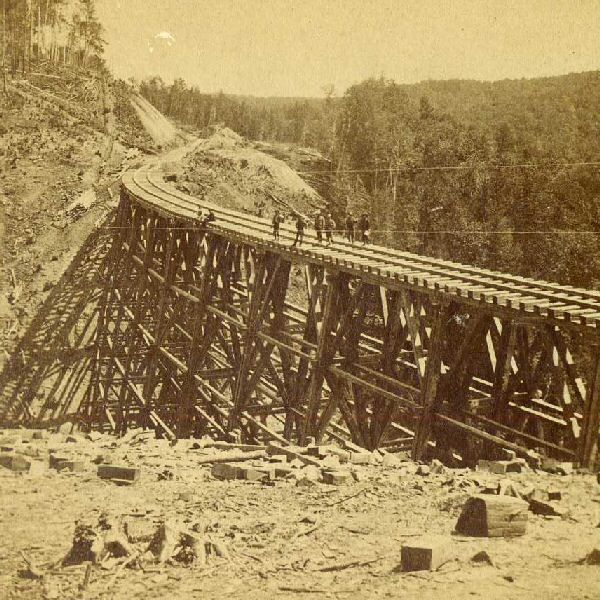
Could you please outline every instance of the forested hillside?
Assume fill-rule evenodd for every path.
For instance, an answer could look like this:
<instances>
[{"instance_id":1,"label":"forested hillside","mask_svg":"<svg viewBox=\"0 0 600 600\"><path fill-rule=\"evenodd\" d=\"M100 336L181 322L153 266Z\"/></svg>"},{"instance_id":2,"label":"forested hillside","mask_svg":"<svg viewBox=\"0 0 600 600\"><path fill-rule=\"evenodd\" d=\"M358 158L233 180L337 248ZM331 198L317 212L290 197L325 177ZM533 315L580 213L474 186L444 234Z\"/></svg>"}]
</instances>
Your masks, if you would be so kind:
<instances>
[{"instance_id":1,"label":"forested hillside","mask_svg":"<svg viewBox=\"0 0 600 600\"><path fill-rule=\"evenodd\" d=\"M104 48L104 41L102 37L102 26L97 18L95 0L3 0L0 15L0 20L2 35L2 45L0 52L4 76L4 85L6 85L6 71L14 74L30 72L37 63L47 63L66 64L85 68L99 66Z\"/></svg>"},{"instance_id":2,"label":"forested hillside","mask_svg":"<svg viewBox=\"0 0 600 600\"><path fill-rule=\"evenodd\" d=\"M600 283L598 243L600 228L600 173L598 165L582 164L600 160L600 71L540 79L491 82L459 81L428 82L404 86L383 78L367 80L348 89L341 98L329 91L324 99L263 99L204 94L179 80L169 87L156 78L141 83L141 92L165 113L200 128L221 123L252 139L284 141L316 147L332 159L330 202L339 220L348 206L371 211L377 240L406 249L576 285L594 286Z\"/></svg>"}]
</instances>

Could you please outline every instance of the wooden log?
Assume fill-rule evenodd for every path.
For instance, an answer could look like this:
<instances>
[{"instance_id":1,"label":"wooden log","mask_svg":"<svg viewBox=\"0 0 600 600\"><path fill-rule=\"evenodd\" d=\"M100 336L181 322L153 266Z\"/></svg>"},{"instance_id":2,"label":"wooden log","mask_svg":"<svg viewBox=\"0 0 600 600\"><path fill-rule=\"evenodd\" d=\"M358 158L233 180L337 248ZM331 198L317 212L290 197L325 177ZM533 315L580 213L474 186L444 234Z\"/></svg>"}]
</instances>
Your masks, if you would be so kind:
<instances>
[{"instance_id":1,"label":"wooden log","mask_svg":"<svg viewBox=\"0 0 600 600\"><path fill-rule=\"evenodd\" d=\"M464 506L456 526L456 532L467 536L488 537L513 537L525 535L528 516L528 505L525 501L509 496L501 496L481 494L475 495L468 499Z\"/></svg>"},{"instance_id":2,"label":"wooden log","mask_svg":"<svg viewBox=\"0 0 600 600\"><path fill-rule=\"evenodd\" d=\"M206 440L201 440L197 445L202 449L216 448L220 450L236 450L244 452L265 451L267 446L248 444L240 444L227 442L216 440L204 441Z\"/></svg>"},{"instance_id":3,"label":"wooden log","mask_svg":"<svg viewBox=\"0 0 600 600\"><path fill-rule=\"evenodd\" d=\"M225 452L212 456L200 457L196 462L196 464L208 464L230 462L236 462L264 458L268 455L264 450L257 450L259 451L243 452Z\"/></svg>"}]
</instances>

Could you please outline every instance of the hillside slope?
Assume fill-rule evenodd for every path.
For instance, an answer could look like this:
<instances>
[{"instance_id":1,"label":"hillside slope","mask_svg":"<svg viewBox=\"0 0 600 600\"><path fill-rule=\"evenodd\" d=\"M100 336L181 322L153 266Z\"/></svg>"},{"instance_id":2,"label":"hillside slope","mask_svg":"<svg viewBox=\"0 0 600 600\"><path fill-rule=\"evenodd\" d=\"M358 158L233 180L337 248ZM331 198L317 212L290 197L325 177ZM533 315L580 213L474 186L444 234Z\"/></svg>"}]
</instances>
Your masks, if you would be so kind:
<instances>
[{"instance_id":1,"label":"hillside slope","mask_svg":"<svg viewBox=\"0 0 600 600\"><path fill-rule=\"evenodd\" d=\"M131 93L119 83L64 68L55 68L52 72L31 75L26 79L12 80L0 111L0 302L0 369L9 357L17 341L91 232L98 227L117 203L119 178L123 171L139 164L145 152L156 152L157 146L146 132L133 109L127 109Z\"/></svg>"}]
</instances>

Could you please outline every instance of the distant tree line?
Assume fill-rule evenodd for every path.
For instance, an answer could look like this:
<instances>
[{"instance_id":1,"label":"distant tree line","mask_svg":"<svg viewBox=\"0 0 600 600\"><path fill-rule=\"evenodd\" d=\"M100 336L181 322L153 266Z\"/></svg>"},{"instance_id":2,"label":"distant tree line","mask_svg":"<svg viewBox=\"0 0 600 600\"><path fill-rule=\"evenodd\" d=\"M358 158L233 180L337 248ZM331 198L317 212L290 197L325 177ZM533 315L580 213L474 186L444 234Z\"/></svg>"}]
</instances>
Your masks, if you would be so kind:
<instances>
[{"instance_id":1,"label":"distant tree line","mask_svg":"<svg viewBox=\"0 0 600 600\"><path fill-rule=\"evenodd\" d=\"M139 82L140 93L162 112L182 122L200 129L219 124L225 125L249 139L257 140L290 141L304 145L319 146L321 136L315 136L319 125L323 120L323 99L291 99L244 97L227 95L221 92L216 94L204 93L194 86L189 87L183 79L177 78L171 85L167 85L160 77L152 77Z\"/></svg>"},{"instance_id":2,"label":"distant tree line","mask_svg":"<svg viewBox=\"0 0 600 600\"><path fill-rule=\"evenodd\" d=\"M2 0L0 17L2 40L1 52L3 72L9 71L13 73L30 71L35 63L45 61L53 63L84 67L97 66L102 63L102 56L105 43L102 37L103 29L96 15L95 0Z\"/></svg>"},{"instance_id":3,"label":"distant tree line","mask_svg":"<svg viewBox=\"0 0 600 600\"><path fill-rule=\"evenodd\" d=\"M316 147L330 160L328 199L338 219L349 209L370 212L375 239L403 249L574 285L593 286L600 285L600 168L586 163L600 161L600 71L541 79L493 82L451 81L401 85L384 78L370 79L349 88L342 97L335 97L331 88L324 99L252 98L203 93L180 79L167 86L158 77L141 82L140 90L160 111L198 128L220 123L251 139L281 141Z\"/></svg>"}]
</instances>

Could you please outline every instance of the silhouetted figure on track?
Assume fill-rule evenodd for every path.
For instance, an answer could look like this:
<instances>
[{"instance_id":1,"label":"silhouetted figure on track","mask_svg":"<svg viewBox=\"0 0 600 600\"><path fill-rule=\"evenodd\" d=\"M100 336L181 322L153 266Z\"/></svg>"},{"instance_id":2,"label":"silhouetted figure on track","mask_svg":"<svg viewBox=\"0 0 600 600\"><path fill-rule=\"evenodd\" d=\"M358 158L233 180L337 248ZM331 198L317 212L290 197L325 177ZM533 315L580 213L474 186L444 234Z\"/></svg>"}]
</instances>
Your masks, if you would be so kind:
<instances>
[{"instance_id":1,"label":"silhouetted figure on track","mask_svg":"<svg viewBox=\"0 0 600 600\"><path fill-rule=\"evenodd\" d=\"M360 237L363 245L367 245L370 240L370 221L367 213L363 213L359 221L358 225L358 229L360 233Z\"/></svg>"},{"instance_id":2,"label":"silhouetted figure on track","mask_svg":"<svg viewBox=\"0 0 600 600\"><path fill-rule=\"evenodd\" d=\"M346 237L350 243L354 243L355 236L355 232L356 220L351 212L349 212L346 218L345 224L346 230Z\"/></svg>"},{"instance_id":3,"label":"silhouetted figure on track","mask_svg":"<svg viewBox=\"0 0 600 600\"><path fill-rule=\"evenodd\" d=\"M276 209L275 213L272 220L273 236L276 241L279 241L280 237L280 224L285 220L278 209Z\"/></svg>"},{"instance_id":4,"label":"silhouetted figure on track","mask_svg":"<svg viewBox=\"0 0 600 600\"><path fill-rule=\"evenodd\" d=\"M210 223L215 221L216 217L213 211L209 210L207 215L203 217L202 209L198 209L198 213L196 218L199 226L204 227Z\"/></svg>"},{"instance_id":5,"label":"silhouetted figure on track","mask_svg":"<svg viewBox=\"0 0 600 600\"><path fill-rule=\"evenodd\" d=\"M292 247L300 246L302 245L304 230L306 226L306 222L301 214L297 213L296 218L296 235Z\"/></svg>"},{"instance_id":6,"label":"silhouetted figure on track","mask_svg":"<svg viewBox=\"0 0 600 600\"><path fill-rule=\"evenodd\" d=\"M327 245L331 244L333 240L333 232L336 228L336 224L332 217L330 213L327 213L325 220L325 225L324 229L326 240Z\"/></svg>"},{"instance_id":7,"label":"silhouetted figure on track","mask_svg":"<svg viewBox=\"0 0 600 600\"><path fill-rule=\"evenodd\" d=\"M323 231L325 227L325 219L321 211L316 215L315 222L315 228L318 242L320 245L323 241Z\"/></svg>"}]
</instances>

